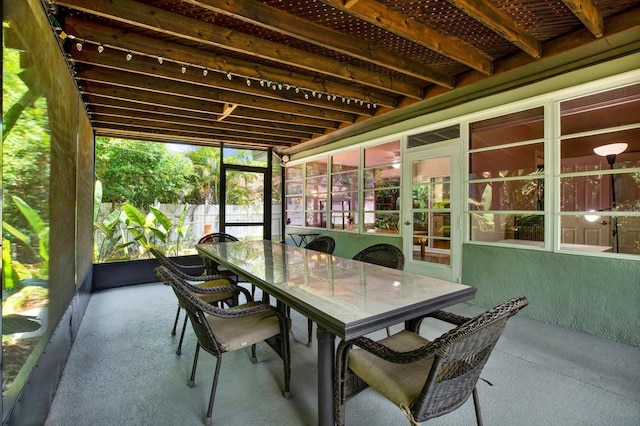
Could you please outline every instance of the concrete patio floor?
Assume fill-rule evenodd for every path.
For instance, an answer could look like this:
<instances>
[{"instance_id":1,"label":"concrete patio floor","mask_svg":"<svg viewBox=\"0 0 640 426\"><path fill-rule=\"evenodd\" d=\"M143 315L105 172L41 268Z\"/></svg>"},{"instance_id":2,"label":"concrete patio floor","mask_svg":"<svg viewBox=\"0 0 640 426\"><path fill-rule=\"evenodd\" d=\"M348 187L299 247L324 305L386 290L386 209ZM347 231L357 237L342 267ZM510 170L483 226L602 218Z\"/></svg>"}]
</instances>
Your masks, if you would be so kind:
<instances>
[{"instance_id":1,"label":"concrete patio floor","mask_svg":"<svg viewBox=\"0 0 640 426\"><path fill-rule=\"evenodd\" d=\"M182 356L175 355L178 337L169 335L177 305L172 289L161 284L147 284L93 293L46 422L48 426L91 425L172 425L187 426L203 424L213 374L214 358L205 352L201 352L195 388L187 387L195 345L195 335L188 325ZM640 425L640 348L518 317L511 319L482 375L492 386L480 380L478 390L485 425ZM248 349L225 354L222 359L221 375L213 412L213 423L220 425L315 425L317 416L316 387L317 383L315 341L311 348L306 346L306 318L292 311L292 398L288 400L281 396L283 379L282 362L266 344L258 345L258 364L250 363ZM407 419L399 409L372 390L365 390L347 404L347 426L408 425ZM429 425L471 425L476 423L471 398L457 411L430 421ZM449 310L472 317L485 309L471 304L459 304ZM442 325L424 322L421 332L426 338L433 338L443 332Z\"/></svg>"}]
</instances>

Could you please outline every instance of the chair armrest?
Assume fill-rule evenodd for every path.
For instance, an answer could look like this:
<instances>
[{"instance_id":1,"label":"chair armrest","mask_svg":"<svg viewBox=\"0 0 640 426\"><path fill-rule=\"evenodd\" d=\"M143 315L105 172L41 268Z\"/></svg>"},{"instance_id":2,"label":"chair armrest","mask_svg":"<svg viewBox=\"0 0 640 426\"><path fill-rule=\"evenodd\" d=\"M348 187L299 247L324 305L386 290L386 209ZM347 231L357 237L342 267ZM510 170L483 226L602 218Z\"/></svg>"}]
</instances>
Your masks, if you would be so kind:
<instances>
[{"instance_id":1,"label":"chair armrest","mask_svg":"<svg viewBox=\"0 0 640 426\"><path fill-rule=\"evenodd\" d=\"M457 326L465 323L472 319L472 318L467 317L460 315L444 311L438 310L440 311L435 311L424 316L423 318L434 318Z\"/></svg>"},{"instance_id":2,"label":"chair armrest","mask_svg":"<svg viewBox=\"0 0 640 426\"><path fill-rule=\"evenodd\" d=\"M360 337L347 342L341 343L341 345L348 345L353 344L364 350L371 353L376 356L390 362L400 364L409 364L435 355L435 354L440 345L435 345L431 342L430 342L419 348L411 351L403 352L395 351L382 344L365 337Z\"/></svg>"},{"instance_id":3,"label":"chair armrest","mask_svg":"<svg viewBox=\"0 0 640 426\"><path fill-rule=\"evenodd\" d=\"M220 318L236 318L263 312L270 312L280 317L281 315L274 307L268 304L264 303L249 304L249 306L240 305L240 307L235 307L227 309L218 308L212 305L207 304L198 300L198 304L200 307L206 314Z\"/></svg>"},{"instance_id":4,"label":"chair armrest","mask_svg":"<svg viewBox=\"0 0 640 426\"><path fill-rule=\"evenodd\" d=\"M176 275L184 280L193 281L210 281L222 279L228 279L223 275L218 274L214 275L191 275L179 270L171 270Z\"/></svg>"},{"instance_id":5,"label":"chair armrest","mask_svg":"<svg viewBox=\"0 0 640 426\"><path fill-rule=\"evenodd\" d=\"M245 297L248 303L253 301L250 291L229 281L227 278L220 277L218 276L214 276L214 280L224 280L228 282L228 285L211 287L201 287L192 285L188 283L191 292L201 294L214 294L218 293L231 292L242 293Z\"/></svg>"}]
</instances>

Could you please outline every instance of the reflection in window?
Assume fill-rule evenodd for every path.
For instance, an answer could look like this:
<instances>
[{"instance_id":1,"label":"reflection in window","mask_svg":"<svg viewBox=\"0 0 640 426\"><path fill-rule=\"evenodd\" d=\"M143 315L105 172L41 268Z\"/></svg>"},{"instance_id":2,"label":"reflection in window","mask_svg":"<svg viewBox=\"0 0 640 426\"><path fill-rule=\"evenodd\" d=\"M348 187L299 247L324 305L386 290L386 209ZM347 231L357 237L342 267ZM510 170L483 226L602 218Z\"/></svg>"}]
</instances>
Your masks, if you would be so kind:
<instances>
[{"instance_id":1,"label":"reflection in window","mask_svg":"<svg viewBox=\"0 0 640 426\"><path fill-rule=\"evenodd\" d=\"M328 189L328 158L321 158L321 159L309 162L305 164L305 227L326 228L327 224L327 213L328 209L327 205Z\"/></svg>"},{"instance_id":2,"label":"reflection in window","mask_svg":"<svg viewBox=\"0 0 640 426\"><path fill-rule=\"evenodd\" d=\"M285 170L285 220L287 225L296 226L303 226L303 165L289 166Z\"/></svg>"},{"instance_id":3,"label":"reflection in window","mask_svg":"<svg viewBox=\"0 0 640 426\"><path fill-rule=\"evenodd\" d=\"M633 254L640 254L640 148L640 84L634 84L560 103L560 155L561 159L559 176L561 223L560 248L594 252L609 252Z\"/></svg>"},{"instance_id":4,"label":"reflection in window","mask_svg":"<svg viewBox=\"0 0 640 426\"><path fill-rule=\"evenodd\" d=\"M545 175L544 140L544 107L539 107L470 124L469 175L469 194L468 207L470 212L471 232L471 240L488 242L493 241L528 245L530 241L544 241L544 197Z\"/></svg>"},{"instance_id":5,"label":"reflection in window","mask_svg":"<svg viewBox=\"0 0 640 426\"><path fill-rule=\"evenodd\" d=\"M391 234L399 234L400 188L401 181L400 158L400 140L364 149L365 166L363 172L364 187L363 198L363 229L368 232Z\"/></svg>"},{"instance_id":6,"label":"reflection in window","mask_svg":"<svg viewBox=\"0 0 640 426\"><path fill-rule=\"evenodd\" d=\"M352 231L357 231L359 206L358 207L359 175L359 151L346 152L332 156L331 193L331 229L338 229Z\"/></svg>"},{"instance_id":7,"label":"reflection in window","mask_svg":"<svg viewBox=\"0 0 640 426\"><path fill-rule=\"evenodd\" d=\"M455 124L455 125L414 135L408 137L407 147L410 148L418 147L440 142L456 139L460 137L460 124Z\"/></svg>"},{"instance_id":8,"label":"reflection in window","mask_svg":"<svg viewBox=\"0 0 640 426\"><path fill-rule=\"evenodd\" d=\"M36 363L27 361L39 355L35 349L41 339L46 339L49 332L46 326L50 312L59 306L49 306L49 270L50 152L51 130L47 100L43 95L43 89L49 89L40 79L39 62L33 52L17 50L3 47L3 129L2 160L3 170L2 183L3 193L2 216L3 220L2 307L2 364L3 398L8 394L17 395L30 374L30 367ZM5 21L4 33L20 31ZM60 122L53 125L54 130L69 123L61 118ZM22 39L22 35L11 34L11 38L17 40ZM56 93L64 100L66 93ZM25 72L22 65L32 67ZM30 78L20 78L28 74Z\"/></svg>"}]
</instances>

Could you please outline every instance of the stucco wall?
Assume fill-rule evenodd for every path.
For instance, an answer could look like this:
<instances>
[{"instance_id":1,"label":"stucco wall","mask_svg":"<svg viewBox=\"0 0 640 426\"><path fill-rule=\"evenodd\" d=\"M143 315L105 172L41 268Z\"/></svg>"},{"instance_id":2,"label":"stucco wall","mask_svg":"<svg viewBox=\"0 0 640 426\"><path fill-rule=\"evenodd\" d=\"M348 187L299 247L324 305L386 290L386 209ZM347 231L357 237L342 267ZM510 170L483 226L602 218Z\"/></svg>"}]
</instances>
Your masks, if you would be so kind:
<instances>
[{"instance_id":1,"label":"stucco wall","mask_svg":"<svg viewBox=\"0 0 640 426\"><path fill-rule=\"evenodd\" d=\"M464 244L463 249L462 282L478 289L474 303L490 308L513 296L526 295L531 303L521 315L545 322L608 338L640 347L640 261L622 260L508 248Z\"/></svg>"}]
</instances>

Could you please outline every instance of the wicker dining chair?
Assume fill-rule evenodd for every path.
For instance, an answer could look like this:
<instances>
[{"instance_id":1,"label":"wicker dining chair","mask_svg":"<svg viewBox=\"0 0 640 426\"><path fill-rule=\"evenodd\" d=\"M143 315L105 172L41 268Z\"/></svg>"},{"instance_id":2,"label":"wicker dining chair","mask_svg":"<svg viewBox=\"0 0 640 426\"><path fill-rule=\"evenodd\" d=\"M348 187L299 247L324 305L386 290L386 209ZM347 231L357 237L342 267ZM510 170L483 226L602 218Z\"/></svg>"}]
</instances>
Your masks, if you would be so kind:
<instances>
[{"instance_id":1,"label":"wicker dining chair","mask_svg":"<svg viewBox=\"0 0 640 426\"><path fill-rule=\"evenodd\" d=\"M212 412L223 353L251 347L251 361L256 363L256 344L262 341L266 342L282 359L284 368L284 385L283 396L290 399L290 348L288 335L289 321L274 307L266 303L252 302L225 309L221 309L204 302L195 294L208 294L216 289L194 287L167 268L160 265L155 271L159 278L166 284L171 286L180 302L187 312L197 338L197 343L192 370L188 383L191 388L194 384L200 347L216 358L216 364L205 422L207 426L212 425ZM239 292L243 287L235 287Z\"/></svg>"},{"instance_id":2,"label":"wicker dining chair","mask_svg":"<svg viewBox=\"0 0 640 426\"><path fill-rule=\"evenodd\" d=\"M405 258L401 250L397 247L390 244L375 244L364 249L355 255L352 259L387 267L388 267L400 270L404 269Z\"/></svg>"},{"instance_id":3,"label":"wicker dining chair","mask_svg":"<svg viewBox=\"0 0 640 426\"><path fill-rule=\"evenodd\" d=\"M231 306L237 303L237 294L234 288L235 284L226 277L221 275L196 275L190 274L184 271L193 271L202 272L205 265L201 264L197 265L189 265L178 263L166 256L159 250L155 248L150 248L149 250L161 265L169 269L181 278L192 283L197 287L208 288L217 288L219 292L198 295L204 302L220 306L223 303ZM176 354L180 355L187 325L188 317L185 315L178 345L176 350ZM175 336L182 306L179 303L171 335ZM251 301L251 296L248 291L244 294L248 301Z\"/></svg>"},{"instance_id":4,"label":"wicker dining chair","mask_svg":"<svg viewBox=\"0 0 640 426\"><path fill-rule=\"evenodd\" d=\"M318 251L329 254L332 254L335 248L335 241L332 237L328 236L318 236L317 238L305 245L305 249L315 250Z\"/></svg>"},{"instance_id":5,"label":"wicker dining chair","mask_svg":"<svg viewBox=\"0 0 640 426\"><path fill-rule=\"evenodd\" d=\"M399 270L403 270L405 261L404 255L400 249L393 245L381 243L370 246L357 253L352 259L356 260L387 267ZM389 327L386 327L387 336L390 336L390 331Z\"/></svg>"},{"instance_id":6,"label":"wicker dining chair","mask_svg":"<svg viewBox=\"0 0 640 426\"><path fill-rule=\"evenodd\" d=\"M431 342L418 334L421 320L416 323L415 332L404 330L377 342L362 336L350 341L343 341L338 345L335 374L335 412L337 425L344 425L346 400L369 385L400 408L407 415L411 426L451 412L464 404L472 394L478 426L482 421L476 386L480 374L505 327L508 319L529 304L525 297L516 297L473 318L469 318L441 311L426 315L457 326Z\"/></svg>"},{"instance_id":7,"label":"wicker dining chair","mask_svg":"<svg viewBox=\"0 0 640 426\"><path fill-rule=\"evenodd\" d=\"M207 234L200 238L197 244L214 244L224 242L232 242L239 241L238 237L225 233L216 232ZM241 277L215 263L209 259L205 259L205 263L207 266L207 272L213 274L219 274L227 277L237 283L241 281ZM252 298L255 294L255 285L251 283L251 292Z\"/></svg>"},{"instance_id":8,"label":"wicker dining chair","mask_svg":"<svg viewBox=\"0 0 640 426\"><path fill-rule=\"evenodd\" d=\"M318 236L317 238L307 244L304 248L321 252L329 254L333 254L335 247L335 241L332 237L328 236ZM310 319L308 319L308 339L307 346L311 346L312 337L313 321Z\"/></svg>"}]
</instances>

